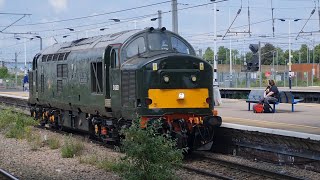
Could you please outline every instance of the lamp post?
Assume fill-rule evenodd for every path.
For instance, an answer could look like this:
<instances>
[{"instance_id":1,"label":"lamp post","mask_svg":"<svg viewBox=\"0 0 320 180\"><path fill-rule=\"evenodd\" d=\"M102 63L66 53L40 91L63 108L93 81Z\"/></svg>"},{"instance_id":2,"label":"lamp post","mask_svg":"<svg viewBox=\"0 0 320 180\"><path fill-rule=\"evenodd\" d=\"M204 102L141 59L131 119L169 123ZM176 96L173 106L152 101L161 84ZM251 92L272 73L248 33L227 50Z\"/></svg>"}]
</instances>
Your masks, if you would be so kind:
<instances>
[{"instance_id":1,"label":"lamp post","mask_svg":"<svg viewBox=\"0 0 320 180\"><path fill-rule=\"evenodd\" d=\"M34 36L39 39L40 39L40 50L42 50L42 37L40 36Z\"/></svg>"},{"instance_id":2,"label":"lamp post","mask_svg":"<svg viewBox=\"0 0 320 180\"><path fill-rule=\"evenodd\" d=\"M22 39L20 38L24 38L24 60L25 58L24 67L24 74L27 74L27 56L26 58L27 54L27 50L26 39L28 39L32 40L32 38L23 37L21 36L22 37L18 36L20 37L15 37L15 39L20 40Z\"/></svg>"},{"instance_id":3,"label":"lamp post","mask_svg":"<svg viewBox=\"0 0 320 180\"><path fill-rule=\"evenodd\" d=\"M289 89L291 89L292 85L292 76L291 78L292 74L291 69L292 64L291 57L292 56L291 53L291 23L292 19L287 19L288 20L288 24L289 28L288 31L289 47L289 60L288 64L289 78ZM292 21L296 22L300 20L301 19L295 19ZM279 19L279 20L284 22L285 21L287 20L285 19Z\"/></svg>"},{"instance_id":4,"label":"lamp post","mask_svg":"<svg viewBox=\"0 0 320 180\"><path fill-rule=\"evenodd\" d=\"M158 28L161 29L162 25L162 11L160 10L158 10L158 17L149 19L152 21L154 21L158 20Z\"/></svg>"},{"instance_id":5,"label":"lamp post","mask_svg":"<svg viewBox=\"0 0 320 180\"><path fill-rule=\"evenodd\" d=\"M217 6L215 0L211 0L211 2L213 2L214 7L213 12L214 10L214 64L213 62L214 70L214 80L213 84L214 86L218 86L218 82L217 69L217 59L218 61L217 54L217 17L216 19L217 13L216 15L217 10Z\"/></svg>"}]
</instances>

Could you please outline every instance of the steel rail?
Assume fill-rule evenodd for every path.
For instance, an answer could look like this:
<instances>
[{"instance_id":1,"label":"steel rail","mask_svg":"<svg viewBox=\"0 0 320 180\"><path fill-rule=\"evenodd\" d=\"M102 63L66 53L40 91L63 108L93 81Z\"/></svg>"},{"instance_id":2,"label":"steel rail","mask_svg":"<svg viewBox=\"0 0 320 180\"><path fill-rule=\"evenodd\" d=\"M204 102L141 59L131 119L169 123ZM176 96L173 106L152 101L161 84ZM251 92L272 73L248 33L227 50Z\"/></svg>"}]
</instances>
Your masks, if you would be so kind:
<instances>
[{"instance_id":1,"label":"steel rail","mask_svg":"<svg viewBox=\"0 0 320 180\"><path fill-rule=\"evenodd\" d=\"M282 173L277 172L259 168L250 166L243 164L226 160L213 157L212 158L212 154L208 153L204 153L202 152L200 153L196 153L198 154L203 158L207 160L214 161L225 165L226 167L235 169L253 174L271 178L285 180L304 180L304 178Z\"/></svg>"},{"instance_id":2,"label":"steel rail","mask_svg":"<svg viewBox=\"0 0 320 180\"><path fill-rule=\"evenodd\" d=\"M12 180L19 180L19 179L9 173L4 170L0 168L0 178L1 180L3 176L5 179Z\"/></svg>"},{"instance_id":3,"label":"steel rail","mask_svg":"<svg viewBox=\"0 0 320 180\"><path fill-rule=\"evenodd\" d=\"M232 180L234 179L226 176L225 176L212 172L207 171L199 169L199 168L190 167L185 165L180 165L180 167L188 171L191 171L196 173L199 174L211 177L213 177L225 180Z\"/></svg>"}]
</instances>

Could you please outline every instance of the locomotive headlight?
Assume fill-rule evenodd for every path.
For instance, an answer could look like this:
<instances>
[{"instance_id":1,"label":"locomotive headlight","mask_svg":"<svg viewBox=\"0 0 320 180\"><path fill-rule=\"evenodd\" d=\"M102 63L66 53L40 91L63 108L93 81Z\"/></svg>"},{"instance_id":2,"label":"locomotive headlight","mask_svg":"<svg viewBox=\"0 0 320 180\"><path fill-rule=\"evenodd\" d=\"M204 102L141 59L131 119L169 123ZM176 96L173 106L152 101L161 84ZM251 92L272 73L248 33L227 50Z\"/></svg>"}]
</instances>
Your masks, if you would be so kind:
<instances>
[{"instance_id":1,"label":"locomotive headlight","mask_svg":"<svg viewBox=\"0 0 320 180\"><path fill-rule=\"evenodd\" d=\"M163 77L164 82L168 83L170 79L169 76L166 75L164 76Z\"/></svg>"},{"instance_id":2,"label":"locomotive headlight","mask_svg":"<svg viewBox=\"0 0 320 180\"><path fill-rule=\"evenodd\" d=\"M178 99L182 100L183 99L185 98L185 94L181 92L181 93L178 94Z\"/></svg>"},{"instance_id":3,"label":"locomotive headlight","mask_svg":"<svg viewBox=\"0 0 320 180\"><path fill-rule=\"evenodd\" d=\"M197 77L194 75L191 76L191 81L194 82L198 81L197 80Z\"/></svg>"}]
</instances>

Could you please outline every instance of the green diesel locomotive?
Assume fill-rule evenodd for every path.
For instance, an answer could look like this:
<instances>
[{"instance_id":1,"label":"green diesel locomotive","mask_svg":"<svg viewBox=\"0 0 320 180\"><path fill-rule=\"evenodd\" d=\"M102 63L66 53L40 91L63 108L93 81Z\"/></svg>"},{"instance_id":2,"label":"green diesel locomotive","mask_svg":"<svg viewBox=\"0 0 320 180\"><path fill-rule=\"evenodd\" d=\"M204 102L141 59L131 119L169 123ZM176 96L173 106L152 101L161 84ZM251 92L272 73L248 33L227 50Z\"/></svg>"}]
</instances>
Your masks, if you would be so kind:
<instances>
[{"instance_id":1,"label":"green diesel locomotive","mask_svg":"<svg viewBox=\"0 0 320 180\"><path fill-rule=\"evenodd\" d=\"M144 30L132 30L106 35L80 39L70 42L55 44L34 56L32 69L29 73L30 88L29 103L31 107L31 116L41 120L42 125L48 124L57 128L69 128L91 134L105 141L119 141L119 133L120 129L130 125L133 119L141 118L141 127L145 126L156 119L160 119L163 123L163 128L178 140L178 147L184 147L197 148L206 146L207 148L211 146L215 127L221 126L221 118L215 114L213 103L213 73L211 65L196 56L194 49L187 41L178 35L163 28L155 29L151 27Z\"/></svg>"}]
</instances>

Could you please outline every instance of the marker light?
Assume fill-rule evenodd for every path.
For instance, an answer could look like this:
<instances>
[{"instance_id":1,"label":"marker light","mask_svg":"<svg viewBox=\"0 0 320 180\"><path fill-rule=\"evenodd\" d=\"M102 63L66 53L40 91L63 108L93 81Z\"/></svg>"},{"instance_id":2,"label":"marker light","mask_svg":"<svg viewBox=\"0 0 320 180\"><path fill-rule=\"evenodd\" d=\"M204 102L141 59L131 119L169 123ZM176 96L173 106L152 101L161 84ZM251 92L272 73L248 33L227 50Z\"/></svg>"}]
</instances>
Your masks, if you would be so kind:
<instances>
[{"instance_id":1,"label":"marker light","mask_svg":"<svg viewBox=\"0 0 320 180\"><path fill-rule=\"evenodd\" d=\"M151 105L152 104L152 100L148 98L146 98L145 103L146 101L146 105Z\"/></svg>"},{"instance_id":2,"label":"marker light","mask_svg":"<svg viewBox=\"0 0 320 180\"><path fill-rule=\"evenodd\" d=\"M209 104L211 103L211 98L206 98L206 103Z\"/></svg>"},{"instance_id":3,"label":"marker light","mask_svg":"<svg viewBox=\"0 0 320 180\"><path fill-rule=\"evenodd\" d=\"M169 76L166 75L164 76L163 77L164 82L168 83L170 79Z\"/></svg>"},{"instance_id":4,"label":"marker light","mask_svg":"<svg viewBox=\"0 0 320 180\"><path fill-rule=\"evenodd\" d=\"M192 82L196 82L197 81L197 77L194 75L192 75L191 78Z\"/></svg>"}]
</instances>

